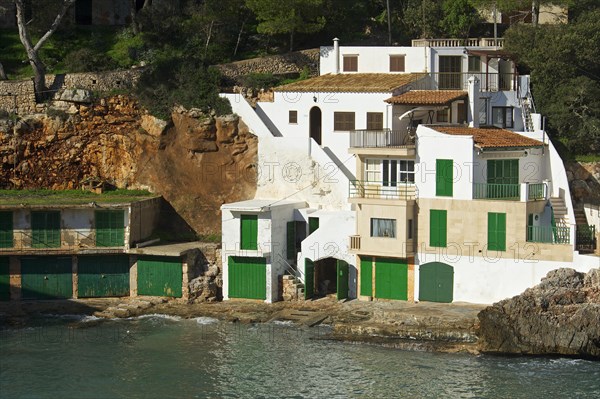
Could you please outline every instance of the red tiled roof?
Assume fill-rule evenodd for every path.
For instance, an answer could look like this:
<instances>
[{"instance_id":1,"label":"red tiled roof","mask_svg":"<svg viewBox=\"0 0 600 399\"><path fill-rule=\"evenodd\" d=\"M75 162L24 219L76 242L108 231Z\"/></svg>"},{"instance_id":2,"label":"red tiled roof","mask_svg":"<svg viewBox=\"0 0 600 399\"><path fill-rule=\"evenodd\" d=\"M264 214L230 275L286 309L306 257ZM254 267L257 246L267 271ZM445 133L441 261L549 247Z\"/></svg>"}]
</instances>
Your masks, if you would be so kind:
<instances>
[{"instance_id":1,"label":"red tiled roof","mask_svg":"<svg viewBox=\"0 0 600 399\"><path fill-rule=\"evenodd\" d=\"M432 125L428 127L441 133L452 135L468 135L473 137L475 145L481 148L513 148L536 147L543 146L543 143L537 140L529 138L505 129L495 128L474 128L458 126L438 126Z\"/></svg>"},{"instance_id":2,"label":"red tiled roof","mask_svg":"<svg viewBox=\"0 0 600 399\"><path fill-rule=\"evenodd\" d=\"M380 73L342 73L340 74L327 74L312 78L276 87L272 90L279 92L368 92L391 93L396 89L427 76L424 74L412 74L408 73L402 74Z\"/></svg>"},{"instance_id":3,"label":"red tiled roof","mask_svg":"<svg viewBox=\"0 0 600 399\"><path fill-rule=\"evenodd\" d=\"M392 97L384 101L393 104L422 105L446 105L456 100L469 97L467 91L453 90L411 90L407 92L397 96Z\"/></svg>"}]
</instances>

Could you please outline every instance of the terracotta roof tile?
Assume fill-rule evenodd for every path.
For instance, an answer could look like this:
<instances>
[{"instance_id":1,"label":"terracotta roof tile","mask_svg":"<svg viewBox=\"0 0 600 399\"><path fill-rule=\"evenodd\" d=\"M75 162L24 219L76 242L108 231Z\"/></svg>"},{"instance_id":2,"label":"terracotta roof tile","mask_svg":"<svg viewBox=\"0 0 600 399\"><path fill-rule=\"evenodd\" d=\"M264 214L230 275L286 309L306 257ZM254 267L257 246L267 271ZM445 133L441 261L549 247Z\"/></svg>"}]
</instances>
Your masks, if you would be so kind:
<instances>
[{"instance_id":1,"label":"terracotta roof tile","mask_svg":"<svg viewBox=\"0 0 600 399\"><path fill-rule=\"evenodd\" d=\"M411 90L407 92L390 98L384 101L393 104L422 105L445 105L459 99L468 97L468 93L466 91L452 90Z\"/></svg>"},{"instance_id":2,"label":"terracotta roof tile","mask_svg":"<svg viewBox=\"0 0 600 399\"><path fill-rule=\"evenodd\" d=\"M276 87L272 90L279 92L383 92L381 93L392 92L398 88L427 76L424 74L400 74L378 73L355 73L347 74L328 74Z\"/></svg>"},{"instance_id":3,"label":"terracotta roof tile","mask_svg":"<svg viewBox=\"0 0 600 399\"><path fill-rule=\"evenodd\" d=\"M526 137L514 132L505 129L495 128L474 128L458 126L448 126L430 125L428 127L441 133L452 135L468 135L473 137L475 145L481 148L511 148L536 147L543 146L543 143L537 140Z\"/></svg>"}]
</instances>

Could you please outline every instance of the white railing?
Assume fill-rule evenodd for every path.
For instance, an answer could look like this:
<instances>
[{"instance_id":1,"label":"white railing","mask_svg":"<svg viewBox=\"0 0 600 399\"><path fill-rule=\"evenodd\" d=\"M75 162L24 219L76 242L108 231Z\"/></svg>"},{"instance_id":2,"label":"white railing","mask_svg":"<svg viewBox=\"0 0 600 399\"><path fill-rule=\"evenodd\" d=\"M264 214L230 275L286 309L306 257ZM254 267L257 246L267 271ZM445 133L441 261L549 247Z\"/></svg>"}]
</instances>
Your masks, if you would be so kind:
<instances>
[{"instance_id":1,"label":"white railing","mask_svg":"<svg viewBox=\"0 0 600 399\"><path fill-rule=\"evenodd\" d=\"M454 38L450 39L418 39L412 40L412 47L495 47L502 48L504 45L504 38L475 38L461 39Z\"/></svg>"}]
</instances>

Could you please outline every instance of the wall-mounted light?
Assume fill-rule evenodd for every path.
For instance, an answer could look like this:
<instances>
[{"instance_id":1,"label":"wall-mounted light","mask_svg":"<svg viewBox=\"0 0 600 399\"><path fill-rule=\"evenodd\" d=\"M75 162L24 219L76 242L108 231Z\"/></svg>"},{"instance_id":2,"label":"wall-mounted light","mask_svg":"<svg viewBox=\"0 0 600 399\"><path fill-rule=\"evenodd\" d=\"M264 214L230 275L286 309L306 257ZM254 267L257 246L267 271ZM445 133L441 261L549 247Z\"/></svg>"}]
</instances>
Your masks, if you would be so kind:
<instances>
[{"instance_id":1,"label":"wall-mounted light","mask_svg":"<svg viewBox=\"0 0 600 399\"><path fill-rule=\"evenodd\" d=\"M317 102L317 97L315 94L313 97L313 102L317 103L315 102Z\"/></svg>"}]
</instances>

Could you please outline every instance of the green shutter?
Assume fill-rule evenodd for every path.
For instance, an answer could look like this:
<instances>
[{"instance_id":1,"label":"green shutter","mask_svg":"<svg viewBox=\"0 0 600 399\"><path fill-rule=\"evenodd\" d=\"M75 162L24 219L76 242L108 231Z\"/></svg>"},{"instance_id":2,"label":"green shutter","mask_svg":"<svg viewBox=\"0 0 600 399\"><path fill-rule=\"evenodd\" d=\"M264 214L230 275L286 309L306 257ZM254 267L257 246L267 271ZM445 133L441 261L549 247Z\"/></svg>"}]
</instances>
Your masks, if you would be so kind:
<instances>
[{"instance_id":1,"label":"green shutter","mask_svg":"<svg viewBox=\"0 0 600 399\"><path fill-rule=\"evenodd\" d=\"M436 162L436 196L453 196L453 160L437 159Z\"/></svg>"},{"instance_id":2,"label":"green shutter","mask_svg":"<svg viewBox=\"0 0 600 399\"><path fill-rule=\"evenodd\" d=\"M506 213L494 213L490 212L488 215L488 250L505 251L506 249Z\"/></svg>"},{"instance_id":3,"label":"green shutter","mask_svg":"<svg viewBox=\"0 0 600 399\"><path fill-rule=\"evenodd\" d=\"M311 299L314 295L314 262L308 258L305 258L305 271L304 269L305 277L305 288L304 286L305 299Z\"/></svg>"},{"instance_id":4,"label":"green shutter","mask_svg":"<svg viewBox=\"0 0 600 399\"><path fill-rule=\"evenodd\" d=\"M32 238L32 242L31 246L34 248L59 248L61 244L60 239L60 211L49 211L45 212L39 211L31 212Z\"/></svg>"},{"instance_id":5,"label":"green shutter","mask_svg":"<svg viewBox=\"0 0 600 399\"><path fill-rule=\"evenodd\" d=\"M372 286L373 266L373 262L372 258L368 257L360 257L360 295L367 296L372 296Z\"/></svg>"},{"instance_id":6,"label":"green shutter","mask_svg":"<svg viewBox=\"0 0 600 399\"><path fill-rule=\"evenodd\" d=\"M295 229L296 223L293 221L287 223L287 247L286 256L288 260L296 260L296 233Z\"/></svg>"},{"instance_id":7,"label":"green shutter","mask_svg":"<svg viewBox=\"0 0 600 399\"><path fill-rule=\"evenodd\" d=\"M119 247L124 245L124 230L125 226L124 217L124 211L120 210L112 210L108 211L95 211L96 229L96 246L101 247Z\"/></svg>"},{"instance_id":8,"label":"green shutter","mask_svg":"<svg viewBox=\"0 0 600 399\"><path fill-rule=\"evenodd\" d=\"M440 210L430 209L430 247L447 247L447 210Z\"/></svg>"},{"instance_id":9,"label":"green shutter","mask_svg":"<svg viewBox=\"0 0 600 399\"><path fill-rule=\"evenodd\" d=\"M311 234L319 228L319 218L317 217L309 217L309 235Z\"/></svg>"},{"instance_id":10,"label":"green shutter","mask_svg":"<svg viewBox=\"0 0 600 399\"><path fill-rule=\"evenodd\" d=\"M487 184L519 184L519 172L518 159L504 159L502 160L487 160Z\"/></svg>"},{"instance_id":11,"label":"green shutter","mask_svg":"<svg viewBox=\"0 0 600 399\"><path fill-rule=\"evenodd\" d=\"M12 211L2 211L0 214L0 248L9 248L13 247L13 215Z\"/></svg>"},{"instance_id":12,"label":"green shutter","mask_svg":"<svg viewBox=\"0 0 600 399\"><path fill-rule=\"evenodd\" d=\"M241 215L240 243L240 248L247 250L258 250L258 215Z\"/></svg>"}]
</instances>

